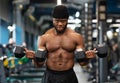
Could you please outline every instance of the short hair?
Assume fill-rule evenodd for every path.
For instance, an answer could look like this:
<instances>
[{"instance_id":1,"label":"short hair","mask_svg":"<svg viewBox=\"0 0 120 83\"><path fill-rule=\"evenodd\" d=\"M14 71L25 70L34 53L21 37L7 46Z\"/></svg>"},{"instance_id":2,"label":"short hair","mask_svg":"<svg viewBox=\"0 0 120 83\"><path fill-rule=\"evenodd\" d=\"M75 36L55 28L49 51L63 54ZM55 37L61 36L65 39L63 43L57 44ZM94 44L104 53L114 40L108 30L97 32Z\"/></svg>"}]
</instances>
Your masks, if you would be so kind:
<instances>
[{"instance_id":1,"label":"short hair","mask_svg":"<svg viewBox=\"0 0 120 83\"><path fill-rule=\"evenodd\" d=\"M69 14L68 9L65 5L58 5L56 6L55 6L52 12L53 19L54 18L67 18L68 19L69 18Z\"/></svg>"}]
</instances>

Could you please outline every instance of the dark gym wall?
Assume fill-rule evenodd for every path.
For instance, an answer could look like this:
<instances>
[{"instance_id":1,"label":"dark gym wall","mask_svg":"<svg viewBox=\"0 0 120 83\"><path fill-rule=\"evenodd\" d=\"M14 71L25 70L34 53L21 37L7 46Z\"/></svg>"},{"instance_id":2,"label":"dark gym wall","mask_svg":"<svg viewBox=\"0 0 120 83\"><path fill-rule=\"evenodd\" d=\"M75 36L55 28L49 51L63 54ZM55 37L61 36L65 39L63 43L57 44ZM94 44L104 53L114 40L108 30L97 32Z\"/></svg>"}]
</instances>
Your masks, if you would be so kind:
<instances>
[{"instance_id":1,"label":"dark gym wall","mask_svg":"<svg viewBox=\"0 0 120 83\"><path fill-rule=\"evenodd\" d=\"M0 18L8 22L10 22L10 10L11 12L10 5L10 0L0 0Z\"/></svg>"}]
</instances>

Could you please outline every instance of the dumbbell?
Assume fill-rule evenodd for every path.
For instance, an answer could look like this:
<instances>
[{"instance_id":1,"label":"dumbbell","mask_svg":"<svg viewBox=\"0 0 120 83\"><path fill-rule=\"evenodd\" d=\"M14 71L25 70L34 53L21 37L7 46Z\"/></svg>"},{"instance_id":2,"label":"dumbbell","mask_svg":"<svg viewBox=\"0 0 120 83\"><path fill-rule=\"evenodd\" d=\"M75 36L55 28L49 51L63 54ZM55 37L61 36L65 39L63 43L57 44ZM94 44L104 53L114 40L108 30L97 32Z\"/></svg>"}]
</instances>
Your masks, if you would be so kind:
<instances>
[{"instance_id":1,"label":"dumbbell","mask_svg":"<svg viewBox=\"0 0 120 83\"><path fill-rule=\"evenodd\" d=\"M96 49L97 49L97 56L101 58L107 57L108 52L108 48L107 45L103 44L99 45L98 45Z\"/></svg>"},{"instance_id":2,"label":"dumbbell","mask_svg":"<svg viewBox=\"0 0 120 83\"><path fill-rule=\"evenodd\" d=\"M25 56L25 50L23 46L15 46L14 50L13 51L14 54L16 58L21 58Z\"/></svg>"},{"instance_id":3,"label":"dumbbell","mask_svg":"<svg viewBox=\"0 0 120 83\"><path fill-rule=\"evenodd\" d=\"M47 55L47 51L45 50L38 49L35 54L35 56L34 60L41 62L45 61Z\"/></svg>"},{"instance_id":4,"label":"dumbbell","mask_svg":"<svg viewBox=\"0 0 120 83\"><path fill-rule=\"evenodd\" d=\"M78 62L87 62L88 61L86 57L85 51L82 50L82 49L78 49L74 52L75 56L75 60Z\"/></svg>"},{"instance_id":5,"label":"dumbbell","mask_svg":"<svg viewBox=\"0 0 120 83\"><path fill-rule=\"evenodd\" d=\"M37 61L41 62L45 60L46 59L47 51L45 50L40 50L38 49L35 54L35 58L33 58ZM14 49L14 54L16 58L23 58L21 57L25 56L25 48L22 46L16 46Z\"/></svg>"}]
</instances>

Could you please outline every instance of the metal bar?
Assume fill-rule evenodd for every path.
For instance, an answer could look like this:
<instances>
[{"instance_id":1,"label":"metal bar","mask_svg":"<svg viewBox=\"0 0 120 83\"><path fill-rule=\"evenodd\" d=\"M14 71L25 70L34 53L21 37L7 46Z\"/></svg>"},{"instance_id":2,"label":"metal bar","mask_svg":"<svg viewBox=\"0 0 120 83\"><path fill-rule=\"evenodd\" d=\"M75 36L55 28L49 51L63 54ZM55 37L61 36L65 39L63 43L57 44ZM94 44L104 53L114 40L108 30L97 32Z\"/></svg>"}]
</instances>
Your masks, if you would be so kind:
<instances>
[{"instance_id":1,"label":"metal bar","mask_svg":"<svg viewBox=\"0 0 120 83\"><path fill-rule=\"evenodd\" d=\"M6 83L6 80L5 77L6 79L5 74L3 63L3 62L4 61L0 60L0 83ZM1 47L0 50L0 57L4 56L3 55Z\"/></svg>"},{"instance_id":2,"label":"metal bar","mask_svg":"<svg viewBox=\"0 0 120 83\"><path fill-rule=\"evenodd\" d=\"M98 58L98 76L99 74L98 79L99 83L102 83L107 82L107 74L108 70L107 65L108 67L107 62L107 57L103 57L105 58ZM103 44L104 42L104 35L106 35L102 32L105 32L105 28L106 28L103 21L100 21L99 24L99 44Z\"/></svg>"}]
</instances>

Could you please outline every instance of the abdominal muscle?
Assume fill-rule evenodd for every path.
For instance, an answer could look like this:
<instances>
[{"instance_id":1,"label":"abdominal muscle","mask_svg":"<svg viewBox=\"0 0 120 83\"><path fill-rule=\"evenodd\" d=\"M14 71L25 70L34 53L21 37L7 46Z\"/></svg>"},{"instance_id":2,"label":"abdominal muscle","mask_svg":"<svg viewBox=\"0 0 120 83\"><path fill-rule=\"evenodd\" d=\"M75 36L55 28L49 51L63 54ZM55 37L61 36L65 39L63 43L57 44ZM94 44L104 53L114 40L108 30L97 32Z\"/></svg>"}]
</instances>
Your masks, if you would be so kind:
<instances>
[{"instance_id":1,"label":"abdominal muscle","mask_svg":"<svg viewBox=\"0 0 120 83\"><path fill-rule=\"evenodd\" d=\"M47 67L52 70L59 71L63 71L68 70L72 68L73 68L74 64L74 62L73 53L72 55L68 53L69 55L64 54L62 55L55 55L54 53L52 54L53 53L49 54L46 62ZM54 55L53 56L53 54L54 54Z\"/></svg>"}]
</instances>

